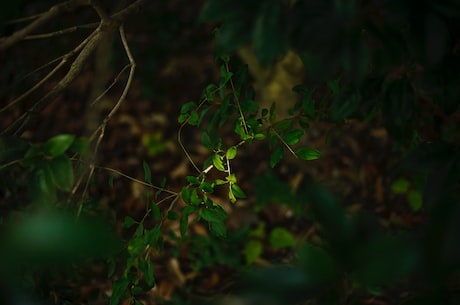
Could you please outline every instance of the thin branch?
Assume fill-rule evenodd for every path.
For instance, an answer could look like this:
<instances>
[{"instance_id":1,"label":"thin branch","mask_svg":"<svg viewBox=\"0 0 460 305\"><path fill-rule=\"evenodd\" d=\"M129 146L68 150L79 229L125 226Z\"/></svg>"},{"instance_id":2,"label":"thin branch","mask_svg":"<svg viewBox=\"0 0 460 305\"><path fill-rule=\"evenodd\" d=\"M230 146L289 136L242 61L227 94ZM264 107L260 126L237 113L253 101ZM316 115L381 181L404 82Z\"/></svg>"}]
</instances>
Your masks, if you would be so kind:
<instances>
[{"instance_id":1,"label":"thin branch","mask_svg":"<svg viewBox=\"0 0 460 305\"><path fill-rule=\"evenodd\" d=\"M99 0L90 0L91 5L99 16L103 23L108 23L110 22L110 18L105 10L102 6Z\"/></svg>"},{"instance_id":2,"label":"thin branch","mask_svg":"<svg viewBox=\"0 0 460 305\"><path fill-rule=\"evenodd\" d=\"M35 30L63 12L64 11L70 11L74 9L79 6L84 6L88 5L88 0L70 0L63 3L52 6L46 13L40 14L38 18L30 24L24 28L14 33L10 36L0 39L0 51L8 48L15 44L21 40L26 36Z\"/></svg>"},{"instance_id":3,"label":"thin branch","mask_svg":"<svg viewBox=\"0 0 460 305\"><path fill-rule=\"evenodd\" d=\"M102 130L102 129L108 122L117 111L126 98L128 92L131 85L134 73L136 66L136 64L128 46L125 35L124 28L123 26L120 26L120 34L123 45L128 58L130 62L130 70L127 82L121 96L115 105L103 121L101 125L97 128L91 136L89 140L93 140L97 133Z\"/></svg>"},{"instance_id":4,"label":"thin branch","mask_svg":"<svg viewBox=\"0 0 460 305\"><path fill-rule=\"evenodd\" d=\"M62 78L56 86L38 101L25 113L2 133L5 134L13 134L17 135L22 133L30 119L32 115L36 115L39 113L49 104L63 91L68 87L79 74L83 68L84 64L100 42L108 33L108 31L102 31L99 26L93 33L94 34L84 47L74 61L69 69L68 73Z\"/></svg>"},{"instance_id":5,"label":"thin branch","mask_svg":"<svg viewBox=\"0 0 460 305\"><path fill-rule=\"evenodd\" d=\"M123 75L127 68L130 68L131 64L127 64L118 74L110 85L97 97L94 100L90 105L91 107L95 105L99 100L107 94L107 92L111 90L115 84L117 84L121 77Z\"/></svg>"},{"instance_id":6,"label":"thin branch","mask_svg":"<svg viewBox=\"0 0 460 305\"><path fill-rule=\"evenodd\" d=\"M185 147L182 142L182 130L188 121L183 122L179 128L177 138L178 138L178 142L181 148L185 154L187 158L194 168L198 173L201 173L201 171L197 166L193 160Z\"/></svg>"},{"instance_id":7,"label":"thin branch","mask_svg":"<svg viewBox=\"0 0 460 305\"><path fill-rule=\"evenodd\" d=\"M242 120L243 127L247 136L249 133L245 118L239 101L239 98L235 90L235 88L232 77L231 79L230 77L230 83L231 87L235 100L236 101L240 116ZM225 63L226 71L226 72L230 72L229 68L228 63Z\"/></svg>"},{"instance_id":8,"label":"thin branch","mask_svg":"<svg viewBox=\"0 0 460 305\"><path fill-rule=\"evenodd\" d=\"M126 17L127 16L140 10L142 6L143 5L149 1L145 0L136 0L135 2L118 12L112 15L111 14L111 19L114 21L119 23L123 21Z\"/></svg>"},{"instance_id":9,"label":"thin branch","mask_svg":"<svg viewBox=\"0 0 460 305\"><path fill-rule=\"evenodd\" d=\"M43 13L38 13L40 14L37 14L25 17L18 18L7 21L6 24L15 24L24 22L39 18L39 17L43 15Z\"/></svg>"},{"instance_id":10,"label":"thin branch","mask_svg":"<svg viewBox=\"0 0 460 305\"><path fill-rule=\"evenodd\" d=\"M101 143L105 133L105 129L109 121L117 111L121 105L126 99L127 94L131 86L136 66L135 62L128 45L123 25L119 26L119 31L122 43L130 63L130 70L127 81L125 85L124 89L120 97L117 102L98 128L94 132L91 136L89 140L93 140L95 136L99 133L99 136L95 144L92 159L89 166L90 170L88 176L81 198L85 198L89 185L90 180L94 172L95 166L95 160ZM78 208L77 217L78 218L82 210L83 204L83 200L81 200Z\"/></svg>"},{"instance_id":11,"label":"thin branch","mask_svg":"<svg viewBox=\"0 0 460 305\"><path fill-rule=\"evenodd\" d=\"M100 166L96 166L96 168L105 170L128 179L134 182L153 189L163 192L173 195L177 195L179 193L160 187L154 185L143 181L132 177L118 170L112 168Z\"/></svg>"},{"instance_id":12,"label":"thin branch","mask_svg":"<svg viewBox=\"0 0 460 305\"><path fill-rule=\"evenodd\" d=\"M286 143L284 139L281 136L276 130L276 129L272 127L270 128L280 140L287 148L295 158L298 158L297 154L295 153L288 143Z\"/></svg>"},{"instance_id":13,"label":"thin branch","mask_svg":"<svg viewBox=\"0 0 460 305\"><path fill-rule=\"evenodd\" d=\"M48 33L31 35L26 36L22 39L26 40L30 40L39 39L49 38L62 35L64 34L71 33L75 32L80 29L92 28L97 27L98 23L90 23L85 25L75 26Z\"/></svg>"}]
</instances>

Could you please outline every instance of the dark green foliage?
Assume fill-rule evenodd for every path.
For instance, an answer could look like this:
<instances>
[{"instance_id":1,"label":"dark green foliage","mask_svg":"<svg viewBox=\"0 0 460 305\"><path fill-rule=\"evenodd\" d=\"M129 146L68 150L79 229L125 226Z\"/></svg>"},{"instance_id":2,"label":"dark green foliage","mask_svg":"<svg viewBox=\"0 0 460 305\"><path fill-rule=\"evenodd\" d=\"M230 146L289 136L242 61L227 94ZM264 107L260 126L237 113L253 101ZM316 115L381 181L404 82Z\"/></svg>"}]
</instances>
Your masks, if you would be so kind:
<instances>
[{"instance_id":1,"label":"dark green foliage","mask_svg":"<svg viewBox=\"0 0 460 305\"><path fill-rule=\"evenodd\" d=\"M9 230L1 236L0 266L4 272L0 281L11 281L13 286L22 287L27 276L51 267L69 266L100 258L108 260L109 276L113 282L109 305L117 305L127 299L133 304L140 304L139 296L156 286L154 255L163 255L166 245L175 257L185 256L192 270L201 272L214 266L225 266L247 271L235 289L247 304L298 304L307 300L312 304L361 304L370 295L384 295L393 289L406 296L399 304L458 304L458 274L460 270L460 249L458 237L460 219L459 194L460 168L458 111L460 102L460 3L456 1L425 1L239 0L208 0L201 13L201 20L217 23L216 40L219 79L204 86L200 99L183 104L176 118L180 125L178 141L195 172L184 177L183 184L177 192L168 190L166 178L157 186L153 185L151 167L146 161L142 163L144 181L132 180L145 186L145 214L141 217L124 215L122 222L123 242L101 218L92 217L85 187L81 200L72 200L87 162L84 157L94 146L89 140L69 134L58 135L36 145L18 137L0 136L0 190L9 201L25 202L21 209L1 218L0 224ZM421 226L404 230L382 225L377 216L365 211L350 213L334 192L319 184L302 182L296 190L269 171L253 178L255 198L248 196L235 165L247 146L262 141L266 142L270 152L260 152L260 160L267 160L266 167L276 168L288 153L299 162L317 160L323 153L301 141L317 121L333 122L338 130L351 119L384 126L395 144L395 150L405 154L395 170L401 172L404 178L396 178L390 186L393 194L407 196L413 212L424 218ZM291 49L298 53L308 73L303 84L291 84L299 97L286 118L277 118L277 106L284 101L274 101L271 107L261 108L252 88L247 65L236 66L229 55L248 43L263 66L270 66ZM274 203L292 208L295 223L305 222L319 233L315 239L306 239L280 225L267 229L264 222L234 230L227 227L230 215L214 198L223 193L223 199L234 205L242 198L254 204L255 214ZM182 142L181 133L184 128L193 128L201 133L201 143L207 150L206 161L196 164ZM255 269L250 266L264 256L268 248L272 251L292 251L292 263L287 267L275 259L271 267ZM195 234L189 228L191 221L199 222L208 230L205 235ZM17 6L3 4L6 14L16 15ZM178 223L178 233L164 230L167 223ZM168 200L170 206L159 205ZM179 305L187 302L177 298ZM113 188L113 176L108 184Z\"/></svg>"}]
</instances>

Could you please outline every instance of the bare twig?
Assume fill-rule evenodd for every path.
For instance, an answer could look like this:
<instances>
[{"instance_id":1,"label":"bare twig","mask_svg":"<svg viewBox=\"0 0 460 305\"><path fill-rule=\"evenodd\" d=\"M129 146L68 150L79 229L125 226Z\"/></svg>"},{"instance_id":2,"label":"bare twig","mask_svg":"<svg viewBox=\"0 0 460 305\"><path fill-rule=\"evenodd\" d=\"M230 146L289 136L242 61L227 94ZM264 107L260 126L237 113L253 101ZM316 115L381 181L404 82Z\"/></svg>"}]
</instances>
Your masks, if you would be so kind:
<instances>
[{"instance_id":1,"label":"bare twig","mask_svg":"<svg viewBox=\"0 0 460 305\"><path fill-rule=\"evenodd\" d=\"M15 44L21 40L26 36L44 24L48 22L53 18L60 14L64 11L70 11L74 9L79 6L83 6L88 5L88 0L70 0L63 3L56 5L52 7L46 12L40 15L30 24L24 28L14 33L10 36L0 39L0 51L8 48Z\"/></svg>"},{"instance_id":2,"label":"bare twig","mask_svg":"<svg viewBox=\"0 0 460 305\"><path fill-rule=\"evenodd\" d=\"M25 113L2 133L5 134L14 134L16 135L21 134L29 121L32 115L36 115L40 112L58 96L63 90L67 88L70 84L79 74L90 55L94 50L102 39L107 35L108 31L101 31L99 26L92 35L94 35L88 41L74 61L69 69L68 73L62 78L56 86L38 101Z\"/></svg>"},{"instance_id":3,"label":"bare twig","mask_svg":"<svg viewBox=\"0 0 460 305\"><path fill-rule=\"evenodd\" d=\"M103 121L101 125L97 128L91 136L89 140L93 140L96 135L103 127L107 125L108 122L117 111L126 98L128 92L131 85L136 65L127 43L123 25L121 26L119 31L124 48L128 58L130 62L130 70L127 82L121 96L115 105Z\"/></svg>"},{"instance_id":4,"label":"bare twig","mask_svg":"<svg viewBox=\"0 0 460 305\"><path fill-rule=\"evenodd\" d=\"M101 22L99 27L93 32L94 36L89 40L72 64L68 72L53 89L35 103L27 112L22 115L1 134L13 134L17 135L22 133L29 122L32 116L36 115L40 112L68 87L81 71L89 56L104 38L120 25L126 16L138 10L141 6L147 2L146 0L138 0L109 17L105 15L106 21ZM22 39L37 27L50 19L64 9L69 10L79 5L89 5L89 0L70 0L62 4L53 7L47 12L43 14L35 21L23 30L17 32L11 36L0 40L0 50L9 46ZM98 127L98 132L102 129Z\"/></svg>"},{"instance_id":5,"label":"bare twig","mask_svg":"<svg viewBox=\"0 0 460 305\"><path fill-rule=\"evenodd\" d=\"M49 79L61 68L65 65L70 58L74 56L92 39L96 32L94 32L82 42L74 49L70 52L66 54L61 57L61 62L50 72L30 89L14 100L4 107L0 109L0 113L4 111L25 99L29 95L36 90ZM49 63L45 65L46 67Z\"/></svg>"},{"instance_id":6,"label":"bare twig","mask_svg":"<svg viewBox=\"0 0 460 305\"><path fill-rule=\"evenodd\" d=\"M102 22L104 23L108 23L110 22L110 18L105 10L102 6L99 0L90 0L91 5L99 16Z\"/></svg>"},{"instance_id":7,"label":"bare twig","mask_svg":"<svg viewBox=\"0 0 460 305\"><path fill-rule=\"evenodd\" d=\"M131 64L127 64L118 74L113 81L100 95L96 97L92 103L90 105L91 107L95 105L100 99L102 99L113 86L118 83L119 80L126 70L126 69L130 68Z\"/></svg>"},{"instance_id":8,"label":"bare twig","mask_svg":"<svg viewBox=\"0 0 460 305\"><path fill-rule=\"evenodd\" d=\"M86 196L88 189L90 180L94 172L95 166L95 161L100 144L105 134L105 129L107 125L110 120L120 107L122 103L126 100L127 95L132 83L133 78L136 66L135 62L128 45L123 25L119 26L119 31L122 43L130 63L130 70L126 84L122 93L117 102L112 109L107 115L101 124L94 132L90 138L91 141L99 132L99 135L94 147L93 156L89 167L89 171L87 180L82 195L82 199ZM78 209L77 216L78 218L82 210L83 204L83 199L81 200Z\"/></svg>"},{"instance_id":9,"label":"bare twig","mask_svg":"<svg viewBox=\"0 0 460 305\"><path fill-rule=\"evenodd\" d=\"M80 29L91 28L98 27L96 26L100 23L90 23L85 25L75 26L48 33L38 34L32 35L28 35L23 38L25 40L42 39L46 38L50 38L61 35L75 32Z\"/></svg>"}]
</instances>

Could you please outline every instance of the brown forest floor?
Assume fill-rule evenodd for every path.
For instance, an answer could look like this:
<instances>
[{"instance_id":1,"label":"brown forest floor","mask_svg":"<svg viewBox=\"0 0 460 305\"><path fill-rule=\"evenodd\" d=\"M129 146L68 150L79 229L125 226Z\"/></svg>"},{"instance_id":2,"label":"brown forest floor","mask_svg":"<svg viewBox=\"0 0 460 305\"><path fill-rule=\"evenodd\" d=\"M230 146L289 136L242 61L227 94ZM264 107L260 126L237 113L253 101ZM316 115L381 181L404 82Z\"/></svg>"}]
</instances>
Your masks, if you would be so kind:
<instances>
[{"instance_id":1,"label":"brown forest floor","mask_svg":"<svg viewBox=\"0 0 460 305\"><path fill-rule=\"evenodd\" d=\"M183 5L178 1L165 1L164 4L153 5L150 15L146 13L127 29L128 35L138 67L134 85L130 91L128 99L110 122L99 152L98 165L115 169L140 180L144 177L142 163L144 159L151 167L154 184L159 184L163 177L167 177L167 187L178 192L185 183L185 176L193 174L192 169L177 141L178 122L177 117L182 104L191 100L198 100L206 84L216 78L217 66L213 56L212 27L196 23L201 3ZM314 180L324 182L340 195L351 211L366 209L376 213L385 227L398 226L410 228L419 222L417 215L412 214L406 200L391 193L390 186L396 177L395 170L398 159L392 152L393 145L380 125L351 122L332 135L327 145L324 138L331 127L330 123L319 122L312 124L304 143L323 152L323 158L315 161L301 161L288 159L274 170L278 177L296 187L303 181ZM281 224L299 236L306 234L309 228L298 224L289 218L288 207L280 205L266 205L257 216L251 208L254 203L253 177L263 174L268 164L269 154L266 143L243 146L233 166L241 185L249 195L248 199L240 201L233 205L228 205L224 194L215 194L217 202L223 203L229 211L229 228L236 228L264 220L268 229ZM40 141L60 133L74 133L86 136L89 122L84 119L87 105L98 76L94 67L87 68L68 92L45 110L38 125L24 135L34 141ZM186 285L192 286L192 294L203 295L218 293L226 288L232 280L232 270L223 266L202 269L202 274L197 274L188 266L189 262L180 255L175 259L166 247L164 256L156 258L155 266L156 286L151 294L168 299ZM108 182L110 173L102 171L96 173L98 182L91 187L90 195L99 199L100 207L106 209L121 223L127 214L137 220L142 217L145 210L144 188L126 178L116 177L112 188ZM200 134L198 129L187 127L182 140L197 164L202 164L209 154L200 144ZM110 283L104 282L105 271L96 269L91 272L84 285L80 282L72 284L80 291L79 299L84 300L89 292L97 287L104 291L110 291ZM34 53L26 44L21 50L22 63L26 68L35 67L37 62L46 62L46 56ZM124 60L121 50L111 54L113 61L106 70L108 82L118 73L117 64ZM116 90L101 102L103 114L114 104L118 96ZM206 229L199 224L191 224L190 231L196 234L205 234ZM1 119L2 128L12 121L17 113L12 112ZM369 304L385 304L384 300L369 300ZM270 260L270 252L265 263ZM19 54L12 53L12 58Z\"/></svg>"}]
</instances>

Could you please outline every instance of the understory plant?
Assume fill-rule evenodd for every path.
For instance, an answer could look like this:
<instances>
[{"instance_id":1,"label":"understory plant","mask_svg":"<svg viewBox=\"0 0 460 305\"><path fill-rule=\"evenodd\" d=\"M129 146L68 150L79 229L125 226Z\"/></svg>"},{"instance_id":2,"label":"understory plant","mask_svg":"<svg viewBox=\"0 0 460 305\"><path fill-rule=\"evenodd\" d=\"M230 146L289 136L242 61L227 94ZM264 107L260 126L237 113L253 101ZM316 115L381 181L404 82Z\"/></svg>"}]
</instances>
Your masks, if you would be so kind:
<instances>
[{"instance_id":1,"label":"understory plant","mask_svg":"<svg viewBox=\"0 0 460 305\"><path fill-rule=\"evenodd\" d=\"M238 270L238 279L234 286L234 297L250 304L366 304L371 298L386 297L400 304L455 304L459 298L460 249L458 239L460 161L458 111L460 92L458 88L459 43L456 37L460 6L457 1L404 3L395 0L359 2L355 1L207 1L200 16L201 21L216 22L216 62L219 79L204 86L201 96L183 104L176 116L179 126L176 140L192 170L183 177L181 188L169 189L166 176L155 186L150 164L145 161L141 164L144 178L132 177L119 170L98 165L99 149L109 122L118 111L132 85L136 64L125 34L124 19L142 8L146 1L121 1L116 8L99 1L70 0L54 6L50 11L34 17L38 25L59 13L81 7L92 11L99 19L95 30L57 64L56 71L73 57L69 70L57 84L3 130L0 140L0 186L5 213L0 218L2 251L0 255L0 284L6 293L1 302L15 302L26 290L30 299L49 299L63 273L75 276L93 264L102 264L111 288L105 299L111 305L151 302L166 303L166 299L151 301L146 295L156 286L155 259L169 254L179 259L184 248L192 270L199 272L217 265L225 265ZM340 200L332 191L317 183L303 183L294 192L289 184L267 171L265 176L254 177L257 198L255 214L268 199L292 207L297 222L307 223L318 232L314 239L299 239L285 227L266 228L261 220L256 226L229 230L227 223L232 216L225 209L244 200L254 202L241 181L237 161L249 148L266 146L260 157L269 169L276 168L288 155L298 162L309 162L321 158L321 152L302 141L315 123L326 121L334 125L329 134L346 126L352 120L383 125L394 142L394 150L401 156L391 189L397 195L406 195L412 210L424 219L421 225L412 229L387 228L371 213L349 213ZM33 143L22 135L36 114L42 111L73 82L91 53L104 36L118 32L128 63L115 78L113 85L129 70L125 84L117 102L88 138L66 133ZM235 59L233 52L249 43L257 59L266 67L277 63L288 50L295 50L309 75L301 84L291 84L298 98L285 115L278 112L282 101L270 101L269 107L262 107L254 91L248 66ZM144 187L145 210L142 216L124 215L122 226L108 212L97 207L97 198L91 198L89 189L96 184L99 170L123 177ZM184 140L184 129L197 131L208 156L203 162L196 161ZM255 268L254 264L263 259L266 244L276 251L288 251L292 257L287 265L275 260L265 268ZM8 49L39 26L33 23L0 41L0 51ZM27 91L0 110L6 112L31 94ZM191 223L204 225L207 234L194 234ZM194 300L178 297L176 303L189 304ZM54 70L42 79L53 77Z\"/></svg>"}]
</instances>

